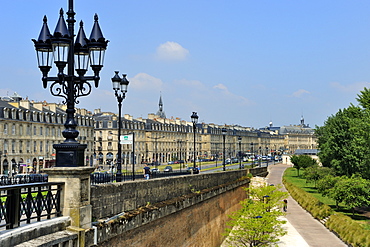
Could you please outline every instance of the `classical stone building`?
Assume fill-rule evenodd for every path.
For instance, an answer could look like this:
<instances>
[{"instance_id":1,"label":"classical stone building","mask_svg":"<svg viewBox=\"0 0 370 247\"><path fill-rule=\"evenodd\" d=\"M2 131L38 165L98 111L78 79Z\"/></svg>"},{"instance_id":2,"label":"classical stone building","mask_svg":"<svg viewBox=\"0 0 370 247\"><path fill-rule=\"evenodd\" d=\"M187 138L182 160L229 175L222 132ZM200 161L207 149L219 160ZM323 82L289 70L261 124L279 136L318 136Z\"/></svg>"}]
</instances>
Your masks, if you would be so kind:
<instances>
[{"instance_id":1,"label":"classical stone building","mask_svg":"<svg viewBox=\"0 0 370 247\"><path fill-rule=\"evenodd\" d=\"M162 96L160 97L158 114L149 113L147 118L134 118L126 113L122 118L122 127L121 134L125 136L133 134L134 140L132 144L122 144L122 170L130 170L141 167L143 163L163 164L170 161L183 160L185 165L190 163L194 158L200 160L219 160L237 157L241 154L245 156L256 155L265 156L279 154L292 154L298 149L316 149L316 141L314 130L304 123L303 116L299 125L275 127L270 123L269 127L258 129L236 125L218 125L210 123L198 123L196 127L195 140L196 150L194 150L194 142L193 123L179 118L167 118L163 110ZM66 117L66 106L53 103L28 101L15 93L13 96L0 98L0 174L32 172L39 172L40 168L54 166L55 158L55 151L53 145L64 141L62 134ZM98 109L92 113L84 109L76 109L76 118L80 134L77 140L82 144L88 144L85 153L85 166L101 166L105 169L114 168L116 163L118 148L118 115L111 112L102 112ZM223 143L223 128L226 128L225 141L225 153Z\"/></svg>"},{"instance_id":2,"label":"classical stone building","mask_svg":"<svg viewBox=\"0 0 370 247\"><path fill-rule=\"evenodd\" d=\"M148 114L148 118L139 118L135 119L131 116L126 114L122 119L122 130L123 136L135 132L135 138L134 145L122 145L123 169L128 166L130 171L133 158L135 155L135 163L138 167L143 163L158 163L162 164L170 161L181 160L187 163L194 159L194 139L193 126L192 122L187 121L176 118L166 119L154 114ZM195 141L196 145L195 158L201 160L205 159L214 160L223 158L223 138L222 127L227 130L225 137L225 158L229 158L238 157L239 153L252 155L252 153L258 155L272 155L280 153L286 148L284 135L280 135L278 131L264 130L259 130L251 128L234 125L219 125L202 123L198 123L196 127ZM96 122L95 125L95 136L96 158L98 166L105 166L115 164L117 155L118 145L118 116L112 113L95 110L94 118Z\"/></svg>"},{"instance_id":3,"label":"classical stone building","mask_svg":"<svg viewBox=\"0 0 370 247\"><path fill-rule=\"evenodd\" d=\"M39 172L40 168L54 166L55 158L55 151L52 147L53 144L61 143L64 139L61 133L64 129L64 124L66 117L65 106L53 103L41 102L36 102L24 99L16 93L9 97L1 97L0 103L0 174L8 174L32 172ZM80 134L78 140L81 143L89 145L85 151L86 159L86 165L91 164L94 151L93 143L94 123L92 116L87 110L81 109L77 109L76 117Z\"/></svg>"}]
</instances>

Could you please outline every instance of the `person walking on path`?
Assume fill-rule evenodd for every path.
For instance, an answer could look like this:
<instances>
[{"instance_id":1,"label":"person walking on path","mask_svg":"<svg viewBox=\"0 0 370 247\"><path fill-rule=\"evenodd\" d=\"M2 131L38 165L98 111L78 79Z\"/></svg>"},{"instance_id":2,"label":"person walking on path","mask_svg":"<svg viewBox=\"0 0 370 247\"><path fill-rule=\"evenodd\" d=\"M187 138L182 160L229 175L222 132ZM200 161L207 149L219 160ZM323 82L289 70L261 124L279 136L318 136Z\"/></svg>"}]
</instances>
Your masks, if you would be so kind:
<instances>
[{"instance_id":1,"label":"person walking on path","mask_svg":"<svg viewBox=\"0 0 370 247\"><path fill-rule=\"evenodd\" d=\"M289 202L289 211L286 216L288 229L288 234L282 237L281 241L278 245L282 247L285 246L293 247L298 246L300 247L305 245L303 244L295 244L294 241L302 241L302 237L309 247L336 247L347 246L344 242L339 239L336 235L328 230L324 225L314 218L296 202L293 198L289 196L288 198ZM282 177L285 169L289 167L288 165L279 163L274 166L268 166L269 172L267 177L268 183L273 184L282 184ZM286 192L285 188L282 189Z\"/></svg>"},{"instance_id":2,"label":"person walking on path","mask_svg":"<svg viewBox=\"0 0 370 247\"><path fill-rule=\"evenodd\" d=\"M286 212L287 212L287 201L288 203L287 199L284 199L283 202L284 203L283 206L283 211Z\"/></svg>"},{"instance_id":3,"label":"person walking on path","mask_svg":"<svg viewBox=\"0 0 370 247\"><path fill-rule=\"evenodd\" d=\"M150 175L150 167L147 166L149 165L145 164L143 170L144 177L147 181L149 179Z\"/></svg>"}]
</instances>

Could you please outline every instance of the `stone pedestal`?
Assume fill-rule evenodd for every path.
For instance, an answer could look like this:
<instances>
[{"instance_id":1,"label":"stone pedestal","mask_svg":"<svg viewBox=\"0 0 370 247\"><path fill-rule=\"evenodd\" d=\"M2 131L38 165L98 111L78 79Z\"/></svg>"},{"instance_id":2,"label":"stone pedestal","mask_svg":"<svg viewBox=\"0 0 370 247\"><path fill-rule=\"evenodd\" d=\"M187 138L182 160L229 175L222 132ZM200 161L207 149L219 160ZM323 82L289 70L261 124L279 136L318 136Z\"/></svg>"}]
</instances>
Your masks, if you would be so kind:
<instances>
[{"instance_id":1,"label":"stone pedestal","mask_svg":"<svg viewBox=\"0 0 370 247\"><path fill-rule=\"evenodd\" d=\"M90 176L91 172L93 172L95 168L89 167L55 167L51 168L46 168L42 170L48 174L49 182L65 182L63 189L61 197L61 205L63 216L71 216L71 225L75 227L87 229L87 228L91 228L92 214L92 207L90 203Z\"/></svg>"}]
</instances>

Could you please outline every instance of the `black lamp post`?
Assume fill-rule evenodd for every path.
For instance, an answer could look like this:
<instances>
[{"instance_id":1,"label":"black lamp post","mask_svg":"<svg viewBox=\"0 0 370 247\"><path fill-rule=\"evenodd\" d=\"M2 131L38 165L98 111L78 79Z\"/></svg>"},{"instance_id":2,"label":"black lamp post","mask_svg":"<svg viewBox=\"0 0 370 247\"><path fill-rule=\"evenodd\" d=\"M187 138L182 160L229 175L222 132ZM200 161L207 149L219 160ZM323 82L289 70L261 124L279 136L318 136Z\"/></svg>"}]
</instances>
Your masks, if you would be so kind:
<instances>
[{"instance_id":1,"label":"black lamp post","mask_svg":"<svg viewBox=\"0 0 370 247\"><path fill-rule=\"evenodd\" d=\"M73 9L73 0L69 0L69 6L67 14L68 29L63 16L64 12L60 9L60 16L57 25L53 34L50 33L47 23L47 19L44 15L43 24L38 40L33 39L37 56L39 69L41 70L43 77L42 76L43 87L47 89L47 83L52 82L50 89L51 95L64 98L63 103L68 105L66 110L67 116L66 121L64 125L66 129L62 133L63 137L67 139L62 143L52 145L56 151L56 166L63 167L80 166L84 166L84 151L88 145L79 143L76 139L80 133L76 130L77 124L74 118L75 112L75 104L79 103L78 97L90 95L91 89L91 84L87 81L94 81L97 88L100 80L99 74L103 66L104 56L108 41L103 37L102 32L98 23L98 17L95 13L93 29L88 40L83 29L83 23L81 20L79 30L75 40L74 25L75 21L74 17L75 13ZM58 71L57 77L48 77L48 73L52 67L52 62L53 58ZM95 76L84 76L88 69L89 62ZM64 69L67 65L67 74L64 73ZM75 69L77 74L73 74Z\"/></svg>"},{"instance_id":2,"label":"black lamp post","mask_svg":"<svg viewBox=\"0 0 370 247\"><path fill-rule=\"evenodd\" d=\"M191 116L191 118L193 125L194 141L194 154L193 165L193 169L197 168L196 167L196 125L198 122L198 118L199 118L197 114L197 112L193 112Z\"/></svg>"},{"instance_id":3,"label":"black lamp post","mask_svg":"<svg viewBox=\"0 0 370 247\"><path fill-rule=\"evenodd\" d=\"M241 145L242 137L240 136L238 137L239 147L239 168L242 169L242 165L241 164L242 160L242 156L241 153L242 153L241 149Z\"/></svg>"},{"instance_id":4,"label":"black lamp post","mask_svg":"<svg viewBox=\"0 0 370 247\"><path fill-rule=\"evenodd\" d=\"M252 160L252 169L254 165L255 156L254 153L254 144L255 143L251 142L251 146Z\"/></svg>"},{"instance_id":5,"label":"black lamp post","mask_svg":"<svg viewBox=\"0 0 370 247\"><path fill-rule=\"evenodd\" d=\"M223 171L226 171L226 167L225 152L225 139L227 132L226 128L222 128L223 142Z\"/></svg>"},{"instance_id":6,"label":"black lamp post","mask_svg":"<svg viewBox=\"0 0 370 247\"><path fill-rule=\"evenodd\" d=\"M121 114L122 102L125 98L129 82L126 77L126 74L121 75L123 76L122 78L118 75L119 71L115 71L115 75L112 79L113 89L118 102L119 117L118 130L118 150L117 165L116 182L121 182L122 180L122 156L121 139L120 141L122 124L121 118Z\"/></svg>"}]
</instances>

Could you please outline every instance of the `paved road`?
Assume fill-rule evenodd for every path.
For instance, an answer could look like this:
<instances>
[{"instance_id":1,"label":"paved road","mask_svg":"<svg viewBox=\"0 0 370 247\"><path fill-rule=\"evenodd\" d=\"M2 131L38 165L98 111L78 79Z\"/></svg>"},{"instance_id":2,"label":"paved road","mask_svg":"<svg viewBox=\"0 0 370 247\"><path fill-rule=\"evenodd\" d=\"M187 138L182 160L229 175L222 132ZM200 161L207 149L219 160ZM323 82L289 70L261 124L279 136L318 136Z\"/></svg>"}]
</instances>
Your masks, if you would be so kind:
<instances>
[{"instance_id":1,"label":"paved road","mask_svg":"<svg viewBox=\"0 0 370 247\"><path fill-rule=\"evenodd\" d=\"M288 212L286 217L288 221L286 226L288 230L288 235L283 238L282 243L278 246L301 247L305 246L316 247L333 247L348 246L343 242L335 235L331 232L322 224L317 220L312 217L308 212L301 208L297 202L289 196L288 201ZM282 184L281 180L283 172L289 166L279 163L281 164L271 165L269 167L269 174L267 178L270 184ZM302 238L305 242L307 243L302 242Z\"/></svg>"}]
</instances>

